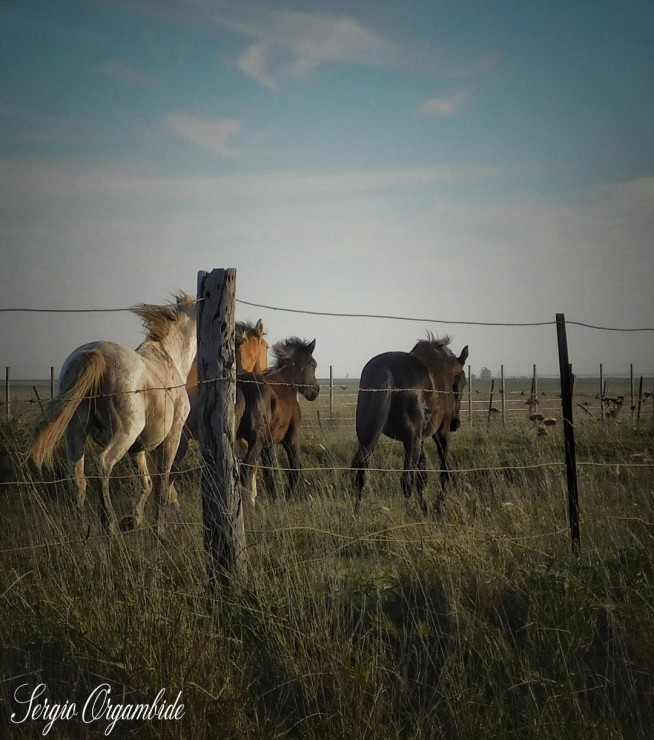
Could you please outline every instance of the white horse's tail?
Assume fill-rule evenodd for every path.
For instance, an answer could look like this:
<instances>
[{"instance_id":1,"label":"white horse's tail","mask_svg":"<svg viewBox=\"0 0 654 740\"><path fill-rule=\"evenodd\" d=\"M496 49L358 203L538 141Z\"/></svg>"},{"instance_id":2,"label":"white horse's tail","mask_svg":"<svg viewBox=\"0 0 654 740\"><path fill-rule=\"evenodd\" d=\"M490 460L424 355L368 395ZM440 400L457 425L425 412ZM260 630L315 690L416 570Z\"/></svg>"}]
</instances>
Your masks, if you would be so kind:
<instances>
[{"instance_id":1,"label":"white horse's tail","mask_svg":"<svg viewBox=\"0 0 654 740\"><path fill-rule=\"evenodd\" d=\"M49 403L37 430L37 435L29 454L40 470L44 464L51 466L53 453L55 446L64 433L82 401L91 396L96 394L107 367L105 355L96 350L90 350L77 356L69 368L73 382L72 386L63 394Z\"/></svg>"}]
</instances>

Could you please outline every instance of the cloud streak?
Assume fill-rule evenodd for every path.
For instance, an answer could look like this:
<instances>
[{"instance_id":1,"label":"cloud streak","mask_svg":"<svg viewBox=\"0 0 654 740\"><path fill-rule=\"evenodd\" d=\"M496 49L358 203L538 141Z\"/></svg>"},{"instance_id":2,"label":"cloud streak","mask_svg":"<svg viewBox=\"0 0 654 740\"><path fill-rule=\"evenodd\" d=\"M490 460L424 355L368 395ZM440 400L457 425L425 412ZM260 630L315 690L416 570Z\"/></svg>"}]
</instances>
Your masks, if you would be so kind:
<instances>
[{"instance_id":1,"label":"cloud streak","mask_svg":"<svg viewBox=\"0 0 654 740\"><path fill-rule=\"evenodd\" d=\"M315 172L275 172L263 174L210 176L148 177L128 167L82 166L64 162L0 160L0 196L7 205L19 206L28 197L33 203L97 197L131 201L137 194L139 199L160 200L174 198L177 202L208 199L273 197L280 198L303 198L308 196L382 192L415 187L445 187L452 184L487 181L507 177L507 173L496 167L459 165L435 166L361 171ZM222 150L232 130L236 130L236 122L218 124L191 118L183 114L174 114L175 130L198 144Z\"/></svg>"},{"instance_id":2,"label":"cloud streak","mask_svg":"<svg viewBox=\"0 0 654 740\"><path fill-rule=\"evenodd\" d=\"M442 118L448 118L453 116L460 111L468 99L469 95L468 91L461 91L457 93L449 96L436 96L424 101L421 105L419 110L422 115L427 117Z\"/></svg>"},{"instance_id":3,"label":"cloud streak","mask_svg":"<svg viewBox=\"0 0 654 740\"><path fill-rule=\"evenodd\" d=\"M231 159L239 159L242 155L242 151L231 144L231 140L240 132L241 125L239 121L231 119L213 119L199 118L183 113L172 113L167 116L165 123L167 130L179 138L220 156Z\"/></svg>"},{"instance_id":4,"label":"cloud streak","mask_svg":"<svg viewBox=\"0 0 654 740\"><path fill-rule=\"evenodd\" d=\"M107 60L102 66L102 73L106 76L128 84L132 86L144 88L151 88L154 84L152 78L146 73L134 67L130 62L123 60Z\"/></svg>"}]
</instances>

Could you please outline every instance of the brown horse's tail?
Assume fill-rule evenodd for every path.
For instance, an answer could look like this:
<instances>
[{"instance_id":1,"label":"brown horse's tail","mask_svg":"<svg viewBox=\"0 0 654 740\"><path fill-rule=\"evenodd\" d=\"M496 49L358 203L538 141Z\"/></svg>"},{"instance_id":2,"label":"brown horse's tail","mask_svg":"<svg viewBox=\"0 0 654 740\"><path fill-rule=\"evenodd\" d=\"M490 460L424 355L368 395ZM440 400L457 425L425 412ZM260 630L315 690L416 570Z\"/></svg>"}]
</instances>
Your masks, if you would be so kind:
<instances>
[{"instance_id":1,"label":"brown horse's tail","mask_svg":"<svg viewBox=\"0 0 654 740\"><path fill-rule=\"evenodd\" d=\"M52 401L47 407L38 428L36 437L29 454L40 470L44 464L51 466L53 453L55 446L64 433L82 401L92 395L96 395L107 366L105 356L95 349L79 354L69 369L74 382L67 392Z\"/></svg>"}]
</instances>

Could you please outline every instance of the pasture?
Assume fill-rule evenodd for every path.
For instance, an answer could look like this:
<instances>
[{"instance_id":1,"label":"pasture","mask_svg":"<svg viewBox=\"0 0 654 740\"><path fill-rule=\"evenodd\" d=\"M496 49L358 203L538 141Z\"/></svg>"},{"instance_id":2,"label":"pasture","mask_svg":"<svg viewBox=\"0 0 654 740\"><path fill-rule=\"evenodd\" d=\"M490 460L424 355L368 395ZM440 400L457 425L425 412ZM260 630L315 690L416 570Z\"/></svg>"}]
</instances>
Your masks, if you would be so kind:
<instances>
[{"instance_id":1,"label":"pasture","mask_svg":"<svg viewBox=\"0 0 654 740\"><path fill-rule=\"evenodd\" d=\"M10 471L0 489L0 649L1 653L0 726L9 737L37 737L44 729L43 719L13 725L11 697L19 684L46 684L51 702L76 702L79 707L98 684L109 683L116 703L150 702L162 688L170 701L181 691L185 714L177 721L119 721L111 736L195 738L483 738L634 738L650 736L654 711L654 430L649 409L636 427L626 410L614 422L600 423L596 414L576 414L581 520L581 555L571 555L560 425L541 435L524 410L504 427L481 413L473 428L466 422L451 438L451 463L457 479L439 516L421 514L418 506L405 506L399 486L401 447L384 438L375 452L375 465L395 472L372 471L359 516L354 515L354 493L348 468L355 446L349 385L338 386L332 418L325 388L316 404L303 403L303 480L292 500L271 502L261 485L255 510L246 509L247 571L211 614L208 608L196 447L192 446L187 472L178 483L182 512L167 511L167 539L157 540L152 527L107 537L97 523L87 535L78 525L60 448L51 480L43 483L23 459L31 438L30 415L1 423L0 447ZM131 510L138 486L125 459L116 468L111 490L118 516ZM108 720L84 724L79 717L54 722L48 738L101 737ZM432 472L425 498L434 501L439 489L438 474ZM430 442L426 447L430 469L437 466L437 452ZM90 487L89 498L99 500L99 488ZM149 507L145 525L154 521Z\"/></svg>"}]
</instances>

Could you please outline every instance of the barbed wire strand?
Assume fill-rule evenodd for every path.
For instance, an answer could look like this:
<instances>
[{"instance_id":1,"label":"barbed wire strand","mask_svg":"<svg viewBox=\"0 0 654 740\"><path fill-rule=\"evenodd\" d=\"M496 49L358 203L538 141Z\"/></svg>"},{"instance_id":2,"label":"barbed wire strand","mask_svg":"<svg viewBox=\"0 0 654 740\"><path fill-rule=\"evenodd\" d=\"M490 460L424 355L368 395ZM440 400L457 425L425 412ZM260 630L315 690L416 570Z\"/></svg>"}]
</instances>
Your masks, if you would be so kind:
<instances>
[{"instance_id":1,"label":"barbed wire strand","mask_svg":"<svg viewBox=\"0 0 654 740\"><path fill-rule=\"evenodd\" d=\"M403 468L370 466L365 468L358 467L354 468L348 465L336 466L309 466L297 468L291 468L283 466L266 466L260 463L249 465L239 461L240 466L261 469L266 468L273 471L306 473L327 472L348 473L360 469L373 473L391 473L396 474L406 472L417 473L426 471L422 468L405 469ZM489 466L458 468L450 468L449 472L454 475L463 475L488 472L494 473L523 471L561 467L565 467L565 460L525 464ZM654 461L641 463L620 461L609 462L591 461L577 461L577 467L614 469L618 468L633 469L654 468ZM5 481L0 486L14 486L18 488L43 485L59 485L76 482L74 477L60 477L49 480L42 479ZM111 476L111 480L140 480L140 475L136 473L126 473ZM200 465L186 468L168 475L176 477L202 470L204 466ZM428 468L426 472L435 474L446 472L441 467ZM101 475L85 475L88 481L99 481L103 479ZM152 471L148 475L153 478L158 477L164 477L164 473Z\"/></svg>"},{"instance_id":2,"label":"barbed wire strand","mask_svg":"<svg viewBox=\"0 0 654 740\"><path fill-rule=\"evenodd\" d=\"M415 322L420 323L449 324L455 325L497 327L535 327L556 325L556 321L518 322L500 322L438 319L419 317L412 317L397 315L323 311L290 308L258 303L236 298L235 303L267 310L308 315L342 318L358 318ZM16 307L0 308L0 313L18 312L31 313L97 313L130 312L135 308L131 307L79 309L62 309L23 307ZM654 327L612 327L597 325L570 319L566 319L566 324L597 330L617 332L654 332Z\"/></svg>"}]
</instances>

